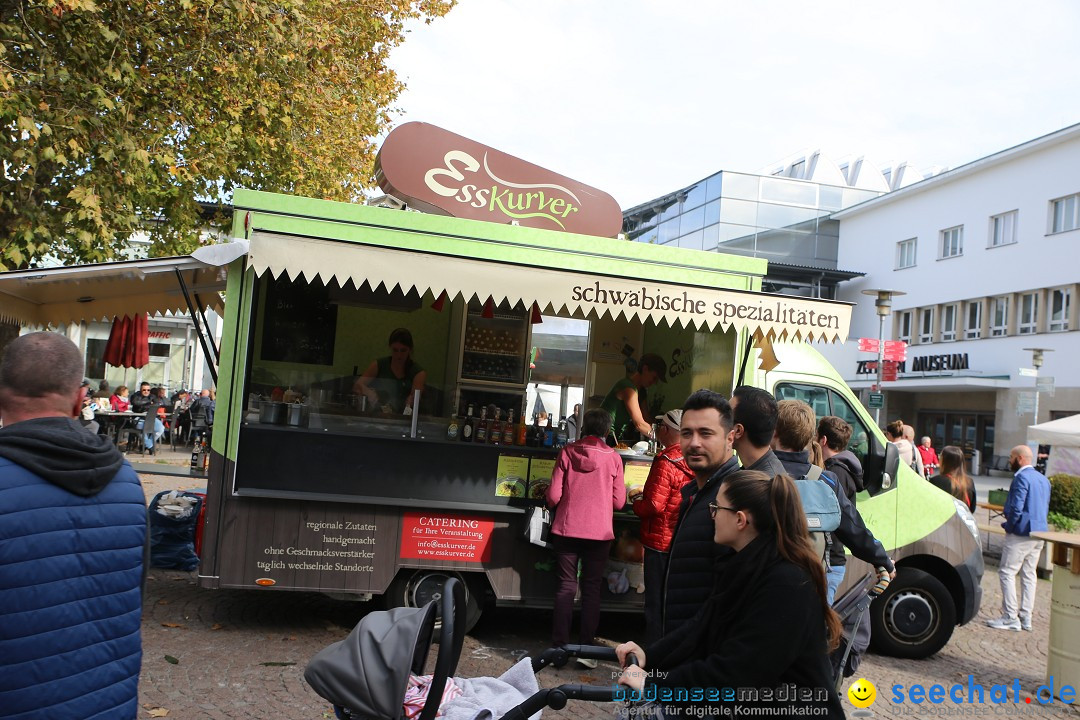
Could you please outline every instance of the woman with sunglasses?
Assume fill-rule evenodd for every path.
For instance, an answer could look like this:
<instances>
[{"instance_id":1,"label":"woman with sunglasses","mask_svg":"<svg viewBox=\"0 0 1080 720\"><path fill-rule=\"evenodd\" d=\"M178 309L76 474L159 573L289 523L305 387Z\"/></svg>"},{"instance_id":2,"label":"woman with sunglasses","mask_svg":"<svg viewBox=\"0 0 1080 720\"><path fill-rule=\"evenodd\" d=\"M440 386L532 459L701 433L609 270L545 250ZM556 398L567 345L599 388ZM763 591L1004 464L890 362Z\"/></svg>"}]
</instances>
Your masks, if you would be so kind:
<instances>
[{"instance_id":1,"label":"woman with sunglasses","mask_svg":"<svg viewBox=\"0 0 1080 720\"><path fill-rule=\"evenodd\" d=\"M769 708L763 712L792 712L783 708L813 708L827 718L845 717L834 687L828 652L837 646L842 631L839 618L826 601L826 578L820 559L814 554L797 489L786 475L771 477L759 471L743 470L726 477L709 509L714 521L714 541L736 551L717 560L715 592L692 620L644 648L631 641L615 648L624 669L618 682L672 710L681 706L710 707L723 714L735 713L735 708ZM629 653L635 654L640 667L624 667ZM673 702L685 689L690 700Z\"/></svg>"}]
</instances>

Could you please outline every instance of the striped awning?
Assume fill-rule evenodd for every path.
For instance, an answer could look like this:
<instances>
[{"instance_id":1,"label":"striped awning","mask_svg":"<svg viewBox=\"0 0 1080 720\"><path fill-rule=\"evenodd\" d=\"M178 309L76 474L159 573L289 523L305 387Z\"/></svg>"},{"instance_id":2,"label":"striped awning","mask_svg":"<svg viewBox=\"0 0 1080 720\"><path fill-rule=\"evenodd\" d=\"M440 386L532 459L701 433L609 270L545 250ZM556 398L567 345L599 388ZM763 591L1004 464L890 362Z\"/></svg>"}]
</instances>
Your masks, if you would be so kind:
<instances>
[{"instance_id":1,"label":"striped awning","mask_svg":"<svg viewBox=\"0 0 1080 720\"><path fill-rule=\"evenodd\" d=\"M358 288L366 283L370 288L438 295L445 291L451 298L488 299L528 307L535 302L544 312L595 318L633 319L699 329L748 330L751 334L780 339L834 342L847 339L852 306L847 303L655 281L648 279L586 273L374 246L331 240L255 231L250 238L249 263L257 274L344 285L350 281Z\"/></svg>"}]
</instances>

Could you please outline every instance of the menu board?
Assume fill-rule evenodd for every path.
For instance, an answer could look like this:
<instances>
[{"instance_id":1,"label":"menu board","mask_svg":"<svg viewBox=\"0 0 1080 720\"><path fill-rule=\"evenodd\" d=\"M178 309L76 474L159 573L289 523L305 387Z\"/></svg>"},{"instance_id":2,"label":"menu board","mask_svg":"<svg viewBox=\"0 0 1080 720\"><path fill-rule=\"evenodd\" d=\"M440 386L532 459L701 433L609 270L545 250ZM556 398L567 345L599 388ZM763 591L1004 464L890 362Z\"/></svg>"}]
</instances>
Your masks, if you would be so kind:
<instances>
[{"instance_id":1,"label":"menu board","mask_svg":"<svg viewBox=\"0 0 1080 720\"><path fill-rule=\"evenodd\" d=\"M641 492L648 477L651 468L651 464L631 462L624 465L624 481L628 495L634 494L636 492Z\"/></svg>"},{"instance_id":2,"label":"menu board","mask_svg":"<svg viewBox=\"0 0 1080 720\"><path fill-rule=\"evenodd\" d=\"M261 360L318 365L333 365L337 317L337 305L331 303L327 288L319 284L306 284L302 282L289 282L283 279L268 281L264 309L264 321L262 331Z\"/></svg>"},{"instance_id":3,"label":"menu board","mask_svg":"<svg viewBox=\"0 0 1080 720\"><path fill-rule=\"evenodd\" d=\"M554 459L541 458L531 458L529 472L528 497L535 500L544 500L548 489L550 485L553 472L556 462Z\"/></svg>"},{"instance_id":4,"label":"menu board","mask_svg":"<svg viewBox=\"0 0 1080 720\"><path fill-rule=\"evenodd\" d=\"M506 497L523 498L526 494L526 482L528 475L529 458L525 456L499 455L496 477L495 495L499 497Z\"/></svg>"}]
</instances>

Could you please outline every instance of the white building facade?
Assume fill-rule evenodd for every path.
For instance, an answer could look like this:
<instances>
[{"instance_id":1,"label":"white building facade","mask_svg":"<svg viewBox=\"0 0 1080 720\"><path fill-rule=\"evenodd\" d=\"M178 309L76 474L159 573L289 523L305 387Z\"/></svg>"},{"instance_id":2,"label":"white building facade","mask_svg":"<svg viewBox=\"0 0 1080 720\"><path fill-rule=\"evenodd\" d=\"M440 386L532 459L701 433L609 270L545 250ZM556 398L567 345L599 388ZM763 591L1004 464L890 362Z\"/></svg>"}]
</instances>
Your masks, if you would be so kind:
<instances>
[{"instance_id":1,"label":"white building facade","mask_svg":"<svg viewBox=\"0 0 1080 720\"><path fill-rule=\"evenodd\" d=\"M881 196L832 215L841 222L837 264L865 272L866 276L840 284L837 299L858 302L852 320L851 342L825 351L852 387L866 398L876 375L871 364L877 357L857 351L857 337L878 338L879 322L872 299L861 293L868 289L900 290L885 325L885 338L909 341L908 356L895 381L885 381L881 424L898 418L915 427L917 436L930 436L938 449L947 444L962 446L969 456L977 451L984 471L996 456L1006 455L1012 446L1026 442L1026 427L1035 422L1034 404L1041 422L1080 412L1080 323L1077 292L1080 288L1080 125L1075 125ZM1035 396L1037 378L1030 376L1035 354L1030 348L1045 349L1039 374L1044 391Z\"/></svg>"}]
</instances>

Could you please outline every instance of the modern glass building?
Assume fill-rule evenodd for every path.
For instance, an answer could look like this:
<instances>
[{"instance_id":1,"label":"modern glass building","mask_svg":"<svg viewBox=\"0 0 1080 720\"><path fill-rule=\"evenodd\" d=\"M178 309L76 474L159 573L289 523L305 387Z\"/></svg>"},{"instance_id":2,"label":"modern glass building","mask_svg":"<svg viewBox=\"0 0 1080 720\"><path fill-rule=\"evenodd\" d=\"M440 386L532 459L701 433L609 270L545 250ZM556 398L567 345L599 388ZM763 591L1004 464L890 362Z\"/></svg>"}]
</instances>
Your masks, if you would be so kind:
<instances>
[{"instance_id":1,"label":"modern glass building","mask_svg":"<svg viewBox=\"0 0 1080 720\"><path fill-rule=\"evenodd\" d=\"M694 249L750 255L769 260L769 272L764 281L766 291L804 296L833 298L837 283L863 274L837 269L839 223L829 218L832 213L881 195L881 191L821 183L778 175L768 176L721 171L685 188L625 211L623 229L630 240ZM799 173L799 167L787 167L783 172Z\"/></svg>"}]
</instances>

